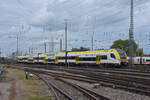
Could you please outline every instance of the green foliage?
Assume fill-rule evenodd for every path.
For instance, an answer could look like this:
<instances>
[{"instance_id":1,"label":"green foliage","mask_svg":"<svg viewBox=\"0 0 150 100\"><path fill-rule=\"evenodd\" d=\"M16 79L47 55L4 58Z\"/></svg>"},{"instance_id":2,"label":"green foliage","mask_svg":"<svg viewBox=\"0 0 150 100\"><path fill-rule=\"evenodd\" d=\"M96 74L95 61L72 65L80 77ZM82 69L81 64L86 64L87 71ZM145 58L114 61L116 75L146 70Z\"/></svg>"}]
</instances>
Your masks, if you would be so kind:
<instances>
[{"instance_id":1,"label":"green foliage","mask_svg":"<svg viewBox=\"0 0 150 100\"><path fill-rule=\"evenodd\" d=\"M150 57L150 54L145 54L142 56Z\"/></svg>"},{"instance_id":2,"label":"green foliage","mask_svg":"<svg viewBox=\"0 0 150 100\"><path fill-rule=\"evenodd\" d=\"M72 48L72 50L70 51L74 52L85 51L89 51L89 48L81 47L79 49L77 48Z\"/></svg>"},{"instance_id":3,"label":"green foliage","mask_svg":"<svg viewBox=\"0 0 150 100\"><path fill-rule=\"evenodd\" d=\"M122 39L114 41L112 46L109 48L116 48L123 49L127 54L128 56L129 54L129 40L120 40ZM135 53L136 51L138 47L138 46L134 41L134 49Z\"/></svg>"},{"instance_id":4,"label":"green foliage","mask_svg":"<svg viewBox=\"0 0 150 100\"><path fill-rule=\"evenodd\" d=\"M144 56L143 49L137 49L136 52L136 56Z\"/></svg>"},{"instance_id":5,"label":"green foliage","mask_svg":"<svg viewBox=\"0 0 150 100\"><path fill-rule=\"evenodd\" d=\"M81 51L77 48L72 48L71 52L72 51L74 52L77 51Z\"/></svg>"}]
</instances>

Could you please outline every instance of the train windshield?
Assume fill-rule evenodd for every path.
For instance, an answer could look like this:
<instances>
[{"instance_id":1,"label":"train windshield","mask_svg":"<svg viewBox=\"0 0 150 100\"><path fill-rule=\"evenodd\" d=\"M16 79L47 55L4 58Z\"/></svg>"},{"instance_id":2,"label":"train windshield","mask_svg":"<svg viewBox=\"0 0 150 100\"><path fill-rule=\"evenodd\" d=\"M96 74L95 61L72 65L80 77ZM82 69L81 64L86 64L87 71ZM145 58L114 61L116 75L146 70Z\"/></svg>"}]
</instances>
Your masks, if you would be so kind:
<instances>
[{"instance_id":1,"label":"train windshield","mask_svg":"<svg viewBox=\"0 0 150 100\"><path fill-rule=\"evenodd\" d=\"M119 49L117 49L118 52L120 56L120 59L126 59L126 56L124 51Z\"/></svg>"}]
</instances>

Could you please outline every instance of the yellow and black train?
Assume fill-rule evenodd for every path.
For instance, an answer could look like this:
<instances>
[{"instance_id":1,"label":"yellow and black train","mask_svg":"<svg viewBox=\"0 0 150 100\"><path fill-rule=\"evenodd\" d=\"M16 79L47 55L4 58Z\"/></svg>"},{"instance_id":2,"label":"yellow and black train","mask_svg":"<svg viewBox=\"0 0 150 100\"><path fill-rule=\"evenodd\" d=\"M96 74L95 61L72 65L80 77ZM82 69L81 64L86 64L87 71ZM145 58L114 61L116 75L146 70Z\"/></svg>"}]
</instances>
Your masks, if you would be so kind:
<instances>
[{"instance_id":1,"label":"yellow and black train","mask_svg":"<svg viewBox=\"0 0 150 100\"><path fill-rule=\"evenodd\" d=\"M67 59L67 63L70 64L79 65L83 64L90 65L112 65L117 66L124 65L128 65L128 61L126 53L123 50L119 49L109 49L107 50L102 50L90 51L74 52L68 52L67 54L67 58L66 58L65 53L66 52L54 53L47 53L35 54L23 56L18 56L17 59L19 63L42 64L65 64L65 58L66 60Z\"/></svg>"}]
</instances>

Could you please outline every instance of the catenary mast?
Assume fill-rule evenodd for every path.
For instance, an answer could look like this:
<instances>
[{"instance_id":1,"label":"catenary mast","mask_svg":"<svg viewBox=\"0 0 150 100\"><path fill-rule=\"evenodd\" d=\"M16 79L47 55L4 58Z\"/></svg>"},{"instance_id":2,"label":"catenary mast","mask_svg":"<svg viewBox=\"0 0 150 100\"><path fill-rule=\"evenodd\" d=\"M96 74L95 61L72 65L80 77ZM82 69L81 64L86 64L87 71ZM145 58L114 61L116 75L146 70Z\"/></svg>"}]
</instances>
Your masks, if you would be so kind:
<instances>
[{"instance_id":1,"label":"catenary mast","mask_svg":"<svg viewBox=\"0 0 150 100\"><path fill-rule=\"evenodd\" d=\"M131 6L130 11L130 23L129 36L129 53L130 61L129 62L132 67L133 65L133 58L135 53L134 52L134 2L135 1L131 0L131 4L130 2Z\"/></svg>"}]
</instances>

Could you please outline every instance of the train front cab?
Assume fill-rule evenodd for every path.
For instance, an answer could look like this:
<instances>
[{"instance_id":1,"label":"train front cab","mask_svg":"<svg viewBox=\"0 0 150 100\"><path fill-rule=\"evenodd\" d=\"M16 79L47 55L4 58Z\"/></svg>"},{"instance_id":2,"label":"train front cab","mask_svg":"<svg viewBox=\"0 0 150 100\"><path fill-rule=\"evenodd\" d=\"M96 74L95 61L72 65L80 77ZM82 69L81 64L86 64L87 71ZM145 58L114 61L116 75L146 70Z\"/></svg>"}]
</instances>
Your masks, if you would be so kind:
<instances>
[{"instance_id":1,"label":"train front cab","mask_svg":"<svg viewBox=\"0 0 150 100\"><path fill-rule=\"evenodd\" d=\"M126 53L122 50L120 49L116 49L117 53L116 51L117 57L117 58L120 62L120 66L127 66L128 65L128 61Z\"/></svg>"}]
</instances>

